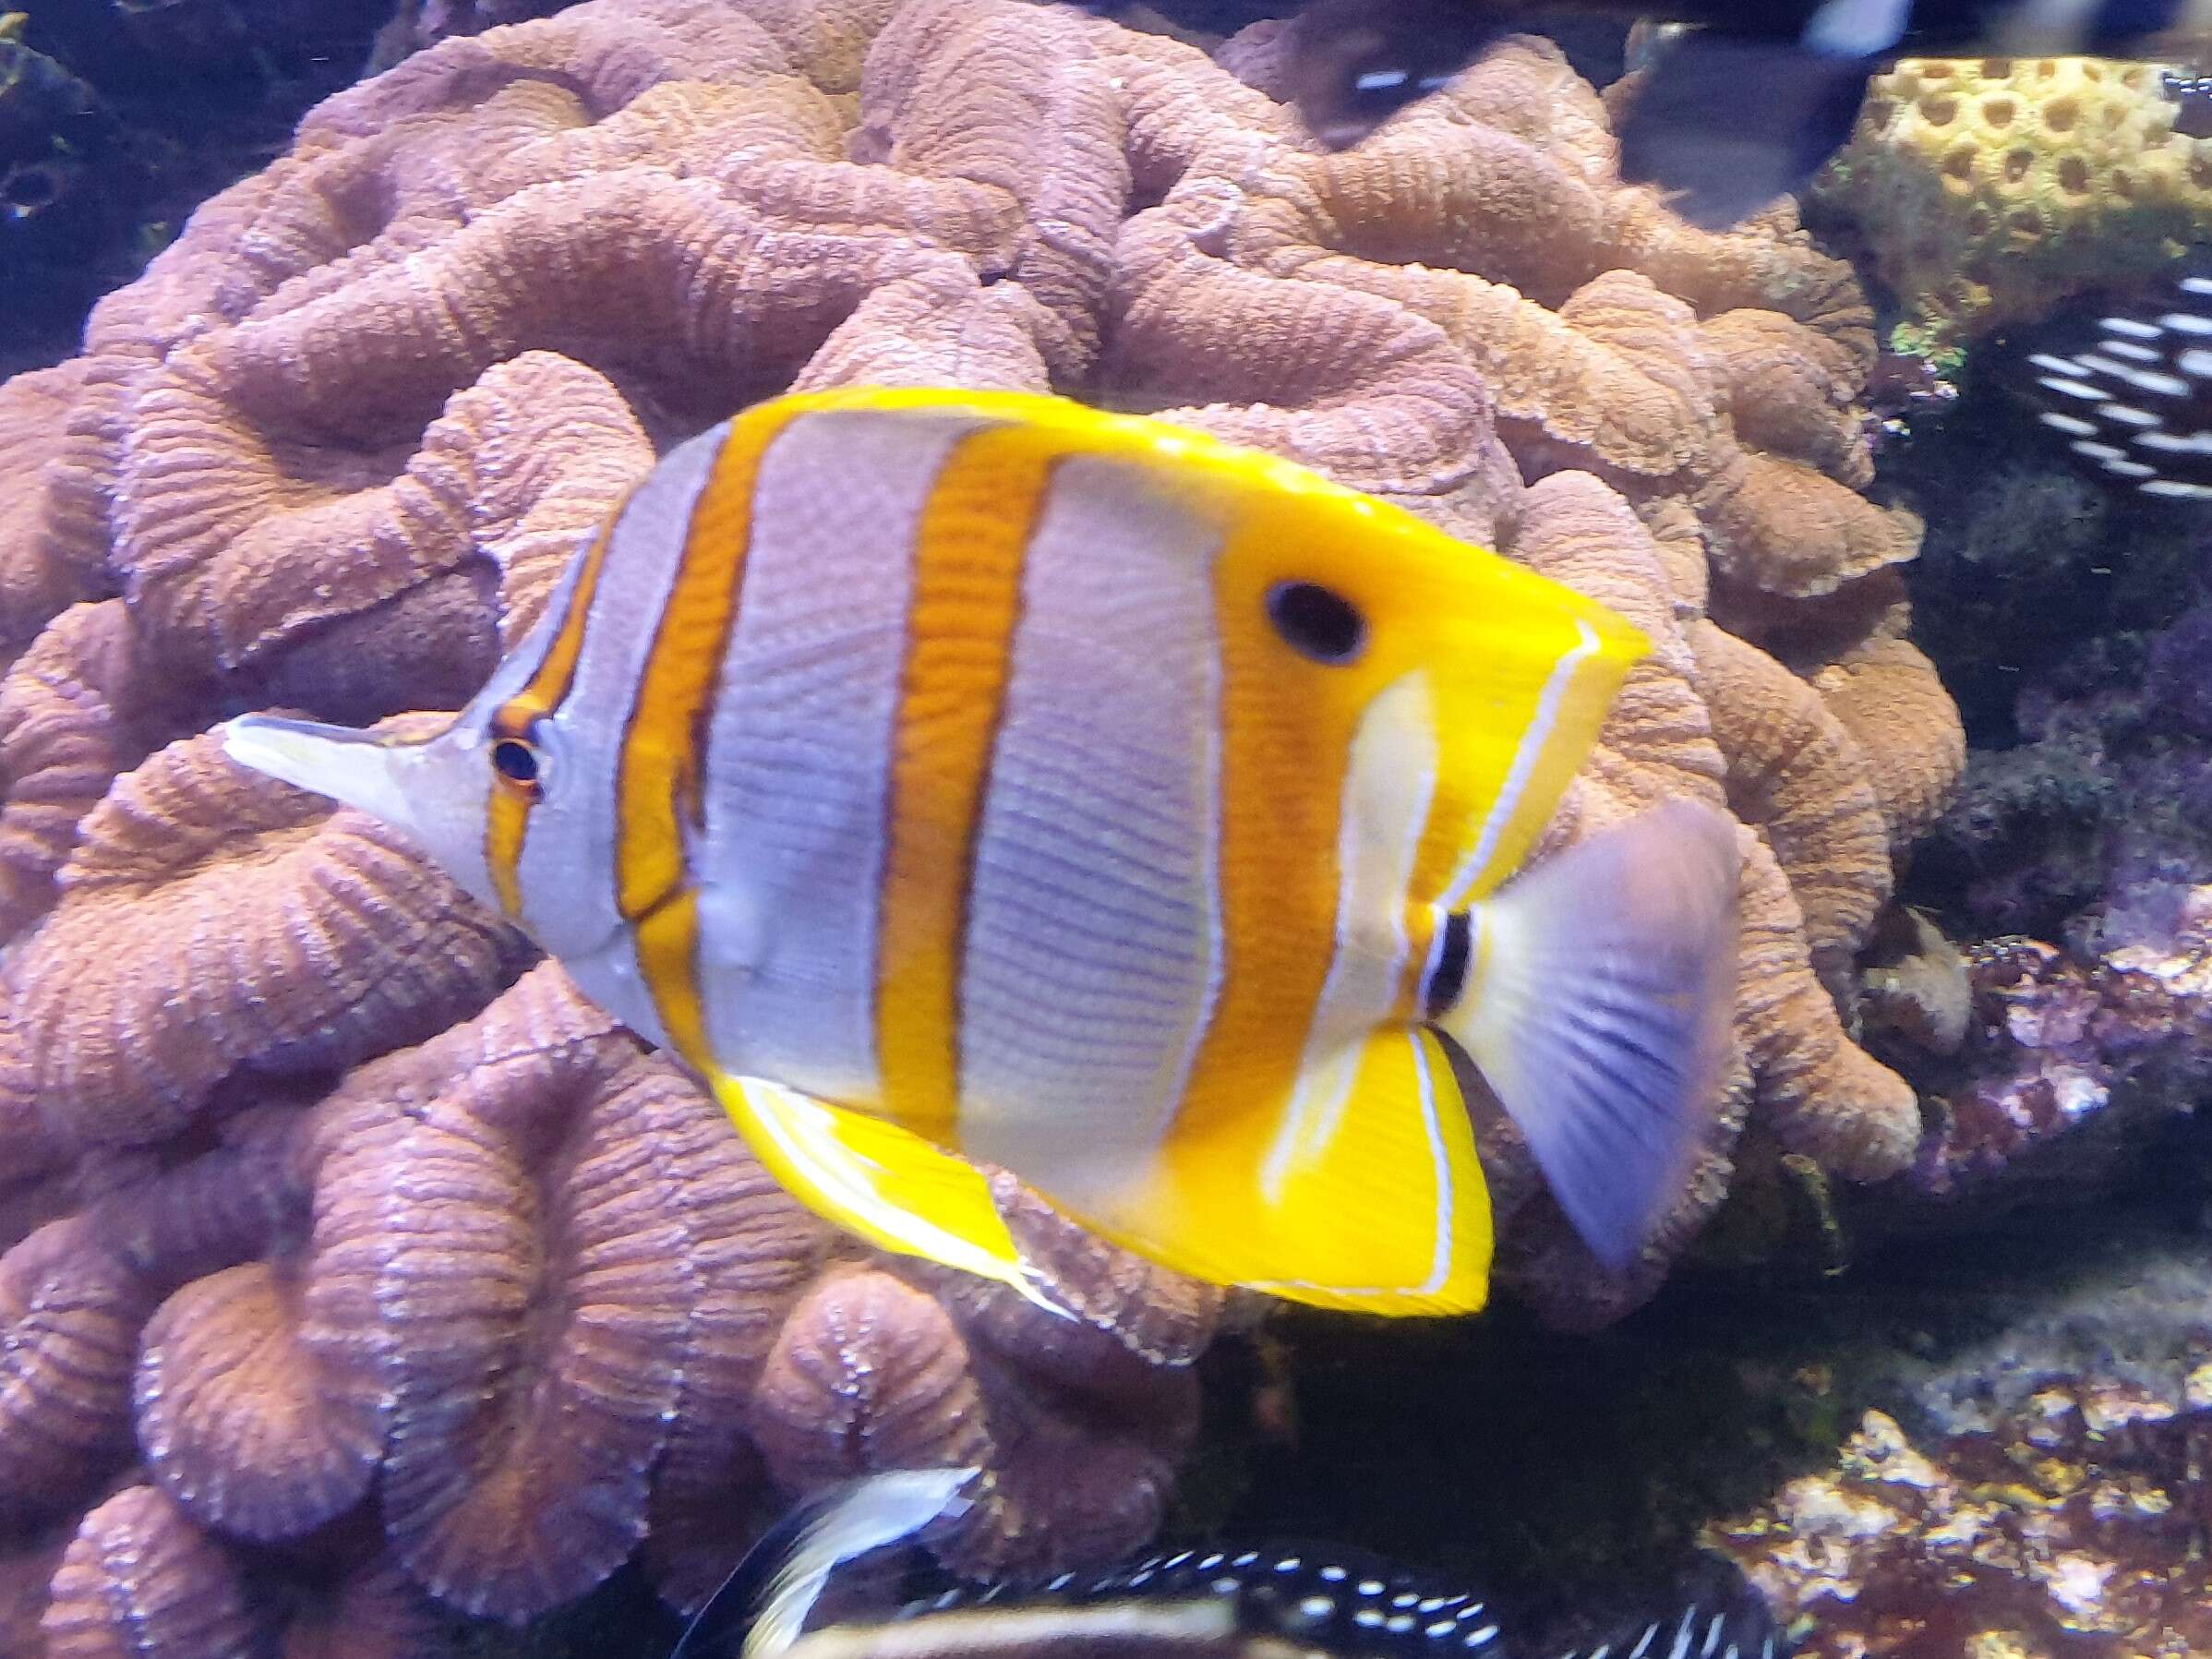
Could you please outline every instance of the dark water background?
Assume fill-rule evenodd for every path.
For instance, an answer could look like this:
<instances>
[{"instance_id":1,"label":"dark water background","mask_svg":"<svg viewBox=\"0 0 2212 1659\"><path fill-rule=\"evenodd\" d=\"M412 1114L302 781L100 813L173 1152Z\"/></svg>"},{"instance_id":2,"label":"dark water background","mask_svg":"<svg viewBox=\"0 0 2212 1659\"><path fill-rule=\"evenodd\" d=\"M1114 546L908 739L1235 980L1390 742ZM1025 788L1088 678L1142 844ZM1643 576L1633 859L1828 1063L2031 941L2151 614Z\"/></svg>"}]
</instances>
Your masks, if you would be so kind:
<instances>
[{"instance_id":1,"label":"dark water background","mask_svg":"<svg viewBox=\"0 0 2212 1659\"><path fill-rule=\"evenodd\" d=\"M316 101L359 79L377 31L393 15L390 0L169 0L169 4L129 4L123 0L30 0L17 41L0 43L0 376L57 360L76 350L86 313L98 297L131 280L206 195L260 166L285 148L300 114Z\"/></svg>"}]
</instances>

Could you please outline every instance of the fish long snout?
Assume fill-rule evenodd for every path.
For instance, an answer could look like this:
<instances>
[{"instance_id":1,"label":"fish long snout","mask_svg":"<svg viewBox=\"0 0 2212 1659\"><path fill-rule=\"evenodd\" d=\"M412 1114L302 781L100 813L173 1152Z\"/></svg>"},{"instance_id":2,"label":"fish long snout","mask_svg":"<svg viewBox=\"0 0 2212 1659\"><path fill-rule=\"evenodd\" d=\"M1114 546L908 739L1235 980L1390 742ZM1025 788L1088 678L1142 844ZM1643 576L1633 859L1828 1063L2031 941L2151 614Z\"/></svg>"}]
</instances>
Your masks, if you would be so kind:
<instances>
[{"instance_id":1,"label":"fish long snout","mask_svg":"<svg viewBox=\"0 0 2212 1659\"><path fill-rule=\"evenodd\" d=\"M419 740L403 740L361 729L263 714L251 714L234 718L222 727L224 752L232 761L292 785L362 810L386 823L403 827L412 826L414 816L395 760L420 747Z\"/></svg>"}]
</instances>

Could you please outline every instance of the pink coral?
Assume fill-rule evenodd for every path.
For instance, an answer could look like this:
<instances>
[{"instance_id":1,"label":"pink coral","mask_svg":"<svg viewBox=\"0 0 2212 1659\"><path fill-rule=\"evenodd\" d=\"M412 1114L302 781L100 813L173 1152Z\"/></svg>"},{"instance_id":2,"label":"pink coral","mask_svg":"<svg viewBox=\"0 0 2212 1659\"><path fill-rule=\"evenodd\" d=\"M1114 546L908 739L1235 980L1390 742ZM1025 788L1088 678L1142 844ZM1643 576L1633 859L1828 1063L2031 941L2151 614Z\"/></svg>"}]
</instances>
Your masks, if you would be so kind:
<instances>
[{"instance_id":1,"label":"pink coral","mask_svg":"<svg viewBox=\"0 0 2212 1659\"><path fill-rule=\"evenodd\" d=\"M1890 889L1890 860L1950 786L1948 702L1905 641L1894 581L1917 526L1869 500L1856 403L1872 350L1864 296L1781 210L1727 236L1696 232L1617 179L1605 106L1547 45L1512 42L1361 150L1322 155L1280 104L1187 45L1013 0L593 0L549 19L447 40L310 114L288 154L205 206L141 281L103 302L78 362L0 387L0 631L19 653L0 689L0 921L10 927L0 1040L0 1461L17 1559L45 1598L58 1527L75 1597L138 1529L219 1598L241 1550L343 1533L351 1590L288 1613L247 1592L246 1618L307 1650L351 1595L410 1629L416 1598L517 1621L569 1601L633 1557L678 1605L696 1603L779 1490L902 1459L977 1459L990 1476L956 1557L1027 1566L1117 1551L1154 1526L1193 1419L1189 1364L1212 1332L1220 1298L1084 1240L1009 1185L1003 1205L1081 1317L1065 1328L956 1277L863 1255L789 1207L703 1100L383 831L235 772L200 733L232 710L280 705L358 722L458 703L532 619L568 554L672 441L782 387L871 381L1063 390L1172 417L1304 460L1598 595L1655 639L1546 846L1677 794L1730 806L1747 872L1734 1056L1719 1129L1650 1258L1617 1282L1573 1243L1509 1127L1482 1121L1509 1276L1557 1318L1598 1320L1635 1302L1725 1190L1738 1123L1853 1177L1898 1169L1919 1131L1911 1090L1847 1038L1854 956Z\"/></svg>"},{"instance_id":2,"label":"pink coral","mask_svg":"<svg viewBox=\"0 0 2212 1659\"><path fill-rule=\"evenodd\" d=\"M54 535L54 520L67 518L68 505L57 499L50 482L55 466L66 452L72 414L101 381L100 365L90 359L78 359L54 368L18 375L0 384L0 536L9 551L0 581L0 639L18 645L43 626L63 605L99 590L103 581L99 546L87 538Z\"/></svg>"},{"instance_id":3,"label":"pink coral","mask_svg":"<svg viewBox=\"0 0 2212 1659\"><path fill-rule=\"evenodd\" d=\"M331 818L323 804L225 763L217 739L201 736L174 746L127 775L83 820L80 845L59 874L60 902L6 968L11 1030L0 1090L36 1103L51 1133L73 1144L148 1143L175 1133L240 1066L299 1071L359 1060L388 1045L429 1035L460 1009L485 999L521 957L521 941L422 866L399 836L358 814Z\"/></svg>"},{"instance_id":4,"label":"pink coral","mask_svg":"<svg viewBox=\"0 0 2212 1659\"><path fill-rule=\"evenodd\" d=\"M774 1184L698 1088L586 1003L547 965L526 974L472 1021L359 1067L311 1110L259 1107L233 1118L233 1144L117 1187L0 1256L8 1376L0 1440L12 1518L27 1529L86 1497L137 1452L148 1483L88 1517L53 1581L49 1629L109 1628L80 1605L146 1595L192 1619L274 1617L238 1590L235 1545L347 1533L346 1557L458 1609L519 1622L576 1599L659 1533L646 1560L673 1600L695 1604L737 1557L773 1475L791 1487L871 1468L972 1457L992 1471L985 1502L953 1545L971 1559L1048 1563L1119 1553L1157 1525L1175 1461L1195 1429L1195 1384L1184 1366L1209 1337L1219 1297L1107 1252L1053 1242L1067 1224L1038 1216L1039 1255L1083 1316L1074 1326L998 1305L1009 1297L908 1264L878 1268ZM1130 1336L1109 1322L1128 1304Z\"/></svg>"},{"instance_id":5,"label":"pink coral","mask_svg":"<svg viewBox=\"0 0 2212 1659\"><path fill-rule=\"evenodd\" d=\"M110 1655L214 1655L246 1650L254 1636L244 1589L222 1545L189 1525L172 1501L156 1489L141 1485L129 1488L92 1509L68 1545L53 1580L52 1600L42 1619L49 1653L59 1659L110 1659Z\"/></svg>"},{"instance_id":6,"label":"pink coral","mask_svg":"<svg viewBox=\"0 0 2212 1659\"><path fill-rule=\"evenodd\" d=\"M481 1019L363 1070L319 1109L309 1159L317 1165L316 1223L304 1272L302 1348L322 1365L326 1398L376 1407L385 1527L400 1563L445 1601L515 1618L574 1599L627 1558L645 1532L650 1472L677 1438L727 1433L744 1398L739 1383L829 1248L826 1228L776 1189L687 1082L576 997L555 969L531 973Z\"/></svg>"}]
</instances>

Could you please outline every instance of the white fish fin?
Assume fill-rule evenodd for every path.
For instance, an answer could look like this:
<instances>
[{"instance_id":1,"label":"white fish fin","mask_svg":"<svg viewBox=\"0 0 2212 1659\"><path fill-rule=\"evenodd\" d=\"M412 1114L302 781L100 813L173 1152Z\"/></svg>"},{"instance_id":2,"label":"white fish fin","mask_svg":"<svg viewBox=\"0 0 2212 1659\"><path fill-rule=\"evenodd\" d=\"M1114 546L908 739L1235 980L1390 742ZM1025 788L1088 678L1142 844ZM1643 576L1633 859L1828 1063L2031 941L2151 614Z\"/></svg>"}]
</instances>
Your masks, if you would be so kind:
<instances>
[{"instance_id":1,"label":"white fish fin","mask_svg":"<svg viewBox=\"0 0 2212 1659\"><path fill-rule=\"evenodd\" d=\"M1595 836L1521 877L1473 912L1473 951L1465 990L1437 1023L1473 1059L1529 1144L1560 1207L1598 1258L1617 1271L1632 1260L1654 1221L1677 1195L1717 1102L1718 1075L1726 1059L1735 987L1738 859L1733 824L1714 810L1677 800Z\"/></svg>"},{"instance_id":2,"label":"white fish fin","mask_svg":"<svg viewBox=\"0 0 2212 1659\"><path fill-rule=\"evenodd\" d=\"M729 1651L726 1636L743 1626L742 1659L773 1659L795 1643L830 1576L839 1565L911 1535L943 1513L958 1514L966 1504L955 1495L980 1473L973 1466L880 1473L805 1498L757 1542L687 1627L669 1659L688 1659L713 1641L716 1652Z\"/></svg>"},{"instance_id":3,"label":"white fish fin","mask_svg":"<svg viewBox=\"0 0 2212 1659\"><path fill-rule=\"evenodd\" d=\"M986 1180L972 1165L897 1125L835 1106L783 1086L755 1078L724 1076L712 1080L716 1096L772 1174L795 1196L828 1219L884 1249L923 1257L1008 1285L1033 1303L1063 1316L1073 1316L1043 1292L1034 1269L1023 1259L992 1198Z\"/></svg>"},{"instance_id":4,"label":"white fish fin","mask_svg":"<svg viewBox=\"0 0 2212 1659\"><path fill-rule=\"evenodd\" d=\"M1245 1286L1304 1304L1391 1315L1444 1315L1476 1311L1486 1300L1492 1245L1488 1200L1466 1112L1441 1042L1427 1029L1396 1028L1370 1034L1324 1061L1328 1089L1344 1091L1337 1128L1270 1181L1264 1170L1280 1124L1264 1116L1209 1134L1171 1134L1161 1166L1121 1200L1094 1211L1071 1205L1069 1213L1137 1254L1210 1282Z\"/></svg>"}]
</instances>

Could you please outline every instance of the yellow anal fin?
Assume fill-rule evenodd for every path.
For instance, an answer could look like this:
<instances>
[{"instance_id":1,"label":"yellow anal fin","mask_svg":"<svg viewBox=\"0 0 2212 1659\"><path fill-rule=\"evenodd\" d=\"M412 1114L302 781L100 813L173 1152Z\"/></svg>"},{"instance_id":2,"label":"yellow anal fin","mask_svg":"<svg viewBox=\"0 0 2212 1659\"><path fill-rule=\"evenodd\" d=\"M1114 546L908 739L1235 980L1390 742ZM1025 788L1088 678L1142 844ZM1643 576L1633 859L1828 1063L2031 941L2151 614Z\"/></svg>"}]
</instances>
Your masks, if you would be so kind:
<instances>
[{"instance_id":1,"label":"yellow anal fin","mask_svg":"<svg viewBox=\"0 0 2212 1659\"><path fill-rule=\"evenodd\" d=\"M1107 1214L1085 1216L1087 1222L1128 1248L1192 1276L1313 1304L1389 1315L1445 1315L1475 1311L1486 1301L1492 1244L1489 1205L1468 1117L1442 1047L1426 1029L1378 1031L1309 1074L1280 1113L1262 1113L1202 1136L1169 1137L1160 1176Z\"/></svg>"},{"instance_id":2,"label":"yellow anal fin","mask_svg":"<svg viewBox=\"0 0 2212 1659\"><path fill-rule=\"evenodd\" d=\"M886 1250L922 1257L1007 1285L1048 1311L1070 1316L1042 1291L1034 1269L1024 1260L992 1200L985 1179L972 1165L896 1125L833 1105L783 1086L754 1078L718 1076L712 1081L716 1096L772 1175L792 1194L828 1220Z\"/></svg>"}]
</instances>

